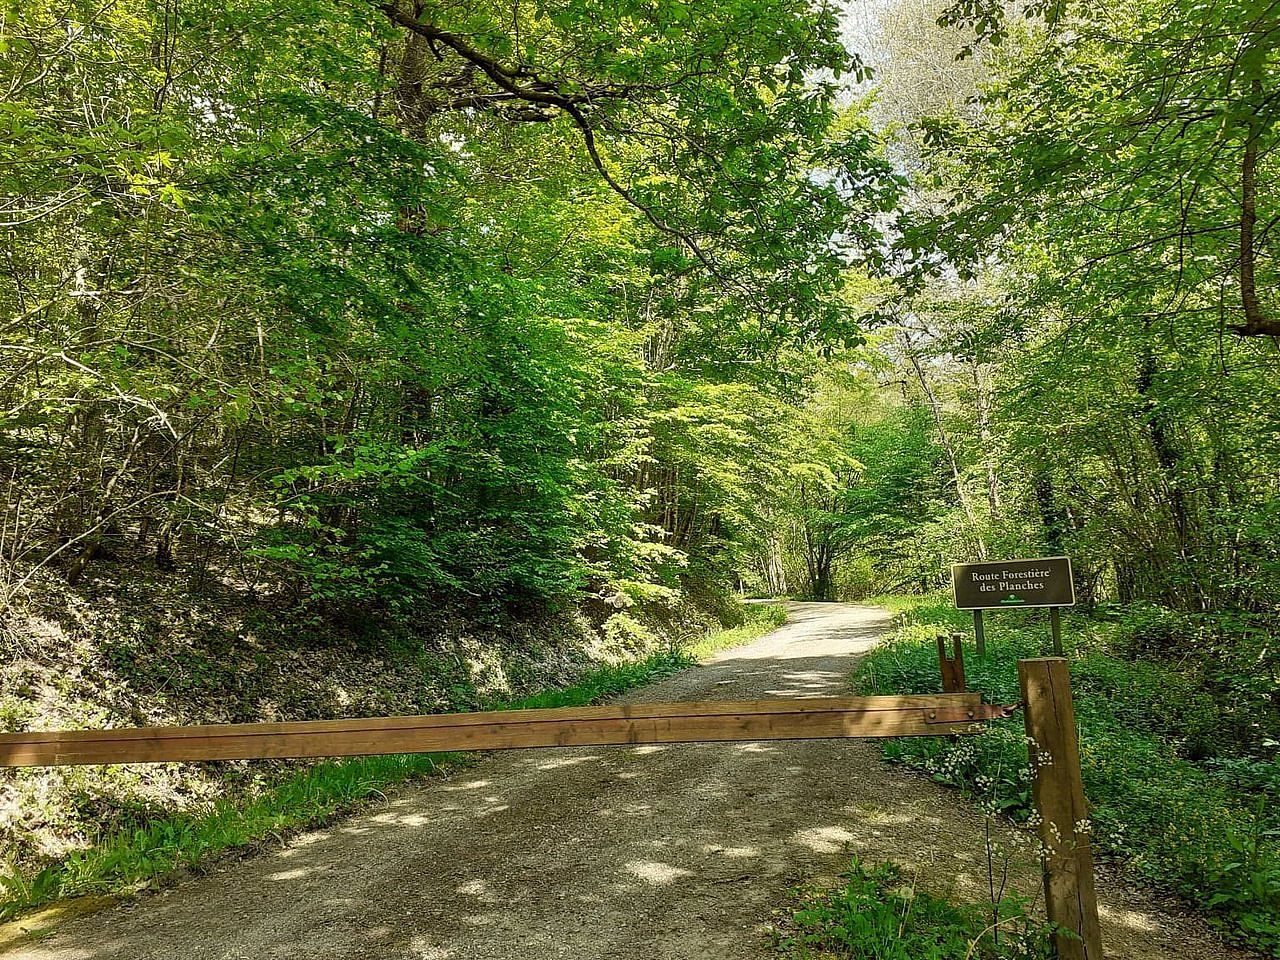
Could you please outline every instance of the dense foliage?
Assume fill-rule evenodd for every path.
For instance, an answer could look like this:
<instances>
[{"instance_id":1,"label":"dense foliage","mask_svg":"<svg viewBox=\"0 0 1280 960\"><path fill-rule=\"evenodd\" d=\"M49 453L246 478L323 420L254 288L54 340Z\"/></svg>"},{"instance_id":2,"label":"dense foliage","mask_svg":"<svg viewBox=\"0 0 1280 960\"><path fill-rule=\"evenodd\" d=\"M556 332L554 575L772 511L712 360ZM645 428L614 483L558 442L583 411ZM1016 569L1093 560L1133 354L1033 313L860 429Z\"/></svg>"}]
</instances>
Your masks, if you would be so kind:
<instances>
[{"instance_id":1,"label":"dense foliage","mask_svg":"<svg viewBox=\"0 0 1280 960\"><path fill-rule=\"evenodd\" d=\"M517 6L287 3L163 5L131 1L99 6L23 3L3 23L0 187L7 238L0 296L5 374L0 383L0 453L9 494L3 516L4 600L19 599L37 568L61 568L73 584L102 561L141 558L192 577L293 585L298 598L395 614L440 601L556 602L592 594L622 603L677 586L681 569L723 579L722 546L747 535L785 439L794 391L807 378L800 341L842 344L857 339L849 305L837 295L851 264L880 256L873 214L892 206L897 184L863 121L836 108L837 80L863 69L839 42L833 11L800 3L622 4L604 10L572 1Z\"/></svg>"},{"instance_id":2,"label":"dense foliage","mask_svg":"<svg viewBox=\"0 0 1280 960\"><path fill-rule=\"evenodd\" d=\"M845 417L839 448L862 467L820 519L825 541L839 546L830 596L942 587L949 561L1015 555L1070 554L1083 603L1155 604L1178 623L1143 654L1194 659L1218 689L1272 715L1280 701L1280 646L1273 641L1280 589L1280 351L1271 330L1276 282L1274 191L1256 188L1276 180L1277 9L1243 2L1032 5L1024 12L1004 3L899 5L883 24L879 59L888 65L871 114L910 181L893 234L892 276L861 291L876 325L864 363L871 386ZM973 55L953 70L946 65L966 49Z\"/></svg>"},{"instance_id":3,"label":"dense foliage","mask_svg":"<svg viewBox=\"0 0 1280 960\"><path fill-rule=\"evenodd\" d=\"M704 634L710 619L742 622L725 598L739 560L766 538L790 469L808 470L807 402L830 357L857 344L856 301L841 294L852 272L873 270L886 251L879 232L900 186L862 112L840 106L840 84L865 76L830 7L807 2L526 3L111 2L34 2L0 14L0 521L0 723L6 729L292 719L466 708L550 685ZM274 767L182 767L21 772L0 785L1 876L15 905L127 883L244 834L236 814L245 798L298 823L311 816Z\"/></svg>"},{"instance_id":4,"label":"dense foliage","mask_svg":"<svg viewBox=\"0 0 1280 960\"><path fill-rule=\"evenodd\" d=\"M1234 936L1273 952L1280 943L1280 865L1276 767L1280 732L1280 671L1275 619L1280 609L1280 355L1275 337L1275 246L1275 182L1277 9L1245 2L1013 5L965 1L931 8L946 29L929 34L894 21L885 36L898 77L935 69L940 58L926 48L974 55L937 96L914 102L887 88L881 113L895 118L891 151L912 174L897 237L895 284L879 298L885 368L859 442L878 440L879 465L859 477L864 505L844 524L852 537L839 583L847 595L942 588L948 560L1070 554L1085 615L1069 626L1086 783L1099 850L1146 879L1210 910ZM1021 817L1029 806L1023 737L1016 723L959 746L923 740L892 745L889 754L970 791L998 811ZM859 681L867 692L937 689L934 630L965 628L965 618L941 603L915 607L895 642L869 657ZM991 625L990 657L971 663L971 678L991 699L1016 702L1016 658L1044 654L1047 626L1000 615ZM875 535L896 533L891 551Z\"/></svg>"},{"instance_id":5,"label":"dense foliage","mask_svg":"<svg viewBox=\"0 0 1280 960\"><path fill-rule=\"evenodd\" d=\"M849 13L821 0L573 0L421 2L26 0L0 13L0 623L3 727L334 713L349 705L475 706L487 662L505 681L538 658L542 639L511 624L573 624L573 661L642 657L678 634L691 608L724 613L731 589L826 600L938 589L952 560L1070 553L1091 625L1074 663L1102 844L1149 879L1195 895L1258 944L1277 942L1275 817L1236 800L1242 790L1274 791L1280 724L1280 263L1277 259L1280 7L1256 0L882 3L861 55L846 48ZM266 674L302 660L322 672L339 652L364 665L387 657L394 695L356 699L330 676L317 697L253 697ZM996 806L1017 814L1026 803L1016 736L996 732L971 756L946 752L949 778L993 787ZM130 816L133 794L104 775L71 783L37 826ZM872 658L867 683L890 693L923 688L931 660L914 633ZM1015 633L976 674L1001 699L1029 635ZM902 758L938 760L919 744Z\"/></svg>"},{"instance_id":6,"label":"dense foliage","mask_svg":"<svg viewBox=\"0 0 1280 960\"><path fill-rule=\"evenodd\" d=\"M899 328L899 364L932 412L955 479L952 545L980 555L1019 541L1074 555L1089 599L1152 600L1183 610L1274 612L1280 597L1276 510L1280 495L1280 362L1273 334L1275 192L1256 188L1275 181L1277 9L1233 0L1194 5L1146 1L1122 6L1063 3L1040 9L1047 19L1006 18L1004 5L969 1L942 10L944 22L970 25L998 47L983 46L985 76L967 103L954 102L917 117L913 135L923 156L916 200L903 220L901 285L909 293L886 308Z\"/></svg>"},{"instance_id":7,"label":"dense foliage","mask_svg":"<svg viewBox=\"0 0 1280 960\"><path fill-rule=\"evenodd\" d=\"M1076 556L1084 595L1262 617L1280 598L1278 355L1266 332L1272 282L1273 156L1273 12L1223 0L1190 17L1156 1L1114 10L1067 3L1043 21L979 2L933 8L952 32L887 18L879 41L886 85L857 107L838 108L841 85L869 80L830 8L723 0L693 16L682 3L594 12L572 3L526 7L274 6L25 5L6 25L3 181L7 229L0 437L8 484L0 559L8 605L49 568L75 583L98 563L141 557L194 581L231 580L347 611L372 605L388 617L443 603L545 604L595 597L606 611L739 577L762 590L819 596L932 585L949 559L1026 545ZM965 42L980 55L931 96L909 95L913 64L937 72Z\"/></svg>"}]
</instances>

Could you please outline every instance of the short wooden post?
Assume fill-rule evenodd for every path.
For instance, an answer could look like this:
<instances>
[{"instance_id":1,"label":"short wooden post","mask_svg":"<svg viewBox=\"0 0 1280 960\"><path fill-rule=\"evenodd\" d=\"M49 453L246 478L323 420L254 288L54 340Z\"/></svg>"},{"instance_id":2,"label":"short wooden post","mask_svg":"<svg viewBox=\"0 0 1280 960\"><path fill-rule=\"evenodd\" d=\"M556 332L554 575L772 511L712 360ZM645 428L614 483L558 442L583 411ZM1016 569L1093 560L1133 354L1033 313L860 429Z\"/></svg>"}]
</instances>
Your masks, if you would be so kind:
<instances>
[{"instance_id":1,"label":"short wooden post","mask_svg":"<svg viewBox=\"0 0 1280 960\"><path fill-rule=\"evenodd\" d=\"M1053 652L1056 657L1063 657L1063 652L1061 630L1061 612L1059 607L1052 607L1050 610L1050 620L1053 645Z\"/></svg>"},{"instance_id":2,"label":"short wooden post","mask_svg":"<svg viewBox=\"0 0 1280 960\"><path fill-rule=\"evenodd\" d=\"M952 653L948 656L947 639L940 635L937 638L937 644L943 693L966 693L966 680L963 655L962 634L951 634Z\"/></svg>"},{"instance_id":3,"label":"short wooden post","mask_svg":"<svg viewBox=\"0 0 1280 960\"><path fill-rule=\"evenodd\" d=\"M976 651L979 656L985 656L985 631L983 610L976 608L973 612Z\"/></svg>"},{"instance_id":4,"label":"short wooden post","mask_svg":"<svg viewBox=\"0 0 1280 960\"><path fill-rule=\"evenodd\" d=\"M1039 819L1038 828L1042 849L1047 917L1058 929L1053 938L1059 960L1099 960L1103 957L1088 826L1088 815L1082 785L1078 742L1067 662L1060 657L1019 661L1019 676L1033 773L1033 795Z\"/></svg>"}]
</instances>

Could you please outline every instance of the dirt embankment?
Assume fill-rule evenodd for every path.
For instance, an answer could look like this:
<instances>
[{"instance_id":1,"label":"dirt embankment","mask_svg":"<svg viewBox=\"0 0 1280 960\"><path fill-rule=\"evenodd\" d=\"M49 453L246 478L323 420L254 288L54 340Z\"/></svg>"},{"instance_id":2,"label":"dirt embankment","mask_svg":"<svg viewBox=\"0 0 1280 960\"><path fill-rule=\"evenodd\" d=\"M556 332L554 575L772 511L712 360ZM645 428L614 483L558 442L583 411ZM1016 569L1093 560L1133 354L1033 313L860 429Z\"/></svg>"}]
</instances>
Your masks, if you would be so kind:
<instances>
[{"instance_id":1,"label":"dirt embankment","mask_svg":"<svg viewBox=\"0 0 1280 960\"><path fill-rule=\"evenodd\" d=\"M641 653L645 637L618 637L574 610L521 620L506 616L443 615L390 626L381 621L344 624L318 618L308 624L298 610L277 606L248 590L214 583L195 593L181 577L145 569L135 573L111 567L72 590L57 577L47 577L23 607L0 618L0 730L14 730L321 719L474 709L479 703L519 696L571 682L602 659ZM230 794L247 793L282 776L288 764L221 764L44 769L0 772L0 862L15 860L29 873L100 836L131 831L148 821Z\"/></svg>"}]
</instances>

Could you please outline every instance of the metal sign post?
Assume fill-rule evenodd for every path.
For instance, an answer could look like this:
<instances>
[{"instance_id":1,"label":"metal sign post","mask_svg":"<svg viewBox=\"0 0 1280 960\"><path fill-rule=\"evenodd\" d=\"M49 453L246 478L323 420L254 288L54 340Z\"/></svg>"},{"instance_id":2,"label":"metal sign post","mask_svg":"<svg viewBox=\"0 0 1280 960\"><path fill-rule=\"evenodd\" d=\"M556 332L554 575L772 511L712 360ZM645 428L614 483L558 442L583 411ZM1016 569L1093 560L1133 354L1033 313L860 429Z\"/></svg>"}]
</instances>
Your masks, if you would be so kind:
<instances>
[{"instance_id":1,"label":"metal sign post","mask_svg":"<svg viewBox=\"0 0 1280 960\"><path fill-rule=\"evenodd\" d=\"M1020 607L1049 608L1054 654L1062 655L1060 609L1076 603L1070 558L1061 556L975 563L952 564L953 595L956 608L973 611L976 649L979 655L985 654L985 635L984 610Z\"/></svg>"}]
</instances>

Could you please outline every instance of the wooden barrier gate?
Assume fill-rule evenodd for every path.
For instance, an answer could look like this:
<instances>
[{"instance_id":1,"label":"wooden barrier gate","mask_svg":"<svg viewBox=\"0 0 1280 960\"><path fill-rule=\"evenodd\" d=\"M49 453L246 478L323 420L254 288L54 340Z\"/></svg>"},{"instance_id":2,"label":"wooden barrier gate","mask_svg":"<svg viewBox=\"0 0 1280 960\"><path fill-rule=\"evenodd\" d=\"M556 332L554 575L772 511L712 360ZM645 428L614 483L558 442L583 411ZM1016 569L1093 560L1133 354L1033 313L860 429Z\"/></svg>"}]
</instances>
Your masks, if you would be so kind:
<instances>
[{"instance_id":1,"label":"wooden barrier gate","mask_svg":"<svg viewBox=\"0 0 1280 960\"><path fill-rule=\"evenodd\" d=\"M0 734L0 767L212 760L304 758L573 746L951 735L977 734L982 721L1011 716L1016 707L984 704L979 693L964 693L963 660L951 661L939 643L946 688L959 691L935 695L637 704L320 721L31 732ZM1065 659L1022 661L1019 666L1028 733L1033 743L1034 795L1040 818L1047 909L1061 960L1102 960L1093 878L1073 713Z\"/></svg>"}]
</instances>

